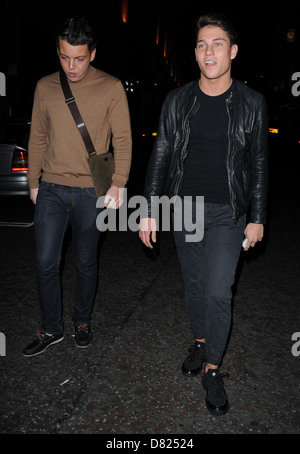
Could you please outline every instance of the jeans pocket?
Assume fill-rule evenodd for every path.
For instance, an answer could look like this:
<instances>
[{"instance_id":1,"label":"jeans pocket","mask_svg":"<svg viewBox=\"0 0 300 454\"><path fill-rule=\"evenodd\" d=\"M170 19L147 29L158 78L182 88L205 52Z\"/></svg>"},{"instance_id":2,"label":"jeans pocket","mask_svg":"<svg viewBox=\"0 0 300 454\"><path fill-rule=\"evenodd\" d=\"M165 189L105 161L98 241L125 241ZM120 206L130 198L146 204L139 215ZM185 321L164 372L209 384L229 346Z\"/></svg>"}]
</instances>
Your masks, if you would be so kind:
<instances>
[{"instance_id":1,"label":"jeans pocket","mask_svg":"<svg viewBox=\"0 0 300 454\"><path fill-rule=\"evenodd\" d=\"M48 189L51 185L51 183L43 181L41 181L39 185L39 190Z\"/></svg>"},{"instance_id":2,"label":"jeans pocket","mask_svg":"<svg viewBox=\"0 0 300 454\"><path fill-rule=\"evenodd\" d=\"M93 199L96 200L97 200L97 197L96 192L94 187L88 187L90 188L85 188L85 192L88 197Z\"/></svg>"}]
</instances>

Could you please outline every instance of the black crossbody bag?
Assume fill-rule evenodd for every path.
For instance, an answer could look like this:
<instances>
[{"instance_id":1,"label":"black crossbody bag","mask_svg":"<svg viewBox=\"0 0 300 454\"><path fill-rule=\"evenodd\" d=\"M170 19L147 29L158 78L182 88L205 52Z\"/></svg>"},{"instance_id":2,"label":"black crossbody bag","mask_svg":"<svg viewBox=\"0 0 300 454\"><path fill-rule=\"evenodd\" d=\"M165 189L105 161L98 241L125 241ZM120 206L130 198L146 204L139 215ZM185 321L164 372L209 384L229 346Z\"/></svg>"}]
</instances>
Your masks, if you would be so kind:
<instances>
[{"instance_id":1,"label":"black crossbody bag","mask_svg":"<svg viewBox=\"0 0 300 454\"><path fill-rule=\"evenodd\" d=\"M60 71L60 80L63 92L65 97L65 101L68 106L83 140L88 153L88 161L93 182L97 196L98 197L104 196L109 188L110 188L112 180L112 175L114 172L114 157L112 153L108 152L104 154L97 154L86 126L79 111L74 97L72 93L66 76L64 71Z\"/></svg>"}]
</instances>

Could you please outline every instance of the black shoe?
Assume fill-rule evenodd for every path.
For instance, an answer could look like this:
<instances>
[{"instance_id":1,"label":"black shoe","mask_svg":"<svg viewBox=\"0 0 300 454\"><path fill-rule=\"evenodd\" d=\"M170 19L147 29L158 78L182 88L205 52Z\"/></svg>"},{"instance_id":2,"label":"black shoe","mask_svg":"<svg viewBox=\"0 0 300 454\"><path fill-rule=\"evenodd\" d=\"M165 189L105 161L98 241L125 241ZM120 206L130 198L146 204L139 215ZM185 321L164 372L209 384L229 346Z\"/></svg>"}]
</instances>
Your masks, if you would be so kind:
<instances>
[{"instance_id":1,"label":"black shoe","mask_svg":"<svg viewBox=\"0 0 300 454\"><path fill-rule=\"evenodd\" d=\"M77 346L81 348L84 348L89 346L91 342L92 338L92 334L90 325L87 323L83 323L75 326L75 341Z\"/></svg>"},{"instance_id":2,"label":"black shoe","mask_svg":"<svg viewBox=\"0 0 300 454\"><path fill-rule=\"evenodd\" d=\"M188 350L190 354L187 357L184 362L182 366L182 373L186 376L195 376L199 374L201 372L202 368L203 362L205 362L205 343L197 341L195 341L195 342Z\"/></svg>"},{"instance_id":3,"label":"black shoe","mask_svg":"<svg viewBox=\"0 0 300 454\"><path fill-rule=\"evenodd\" d=\"M229 405L225 389L224 390L223 378L229 377L229 374L221 374L218 369L209 369L203 376L202 381L204 388L207 392L205 400L207 408L211 414L216 416L220 415L224 415L229 409Z\"/></svg>"},{"instance_id":4,"label":"black shoe","mask_svg":"<svg viewBox=\"0 0 300 454\"><path fill-rule=\"evenodd\" d=\"M40 332L38 331L36 336L32 343L27 346L23 349L23 355L27 357L35 356L36 355L43 353L50 345L53 345L63 340L64 339L64 335L63 334L55 335L47 335L46 333Z\"/></svg>"}]
</instances>

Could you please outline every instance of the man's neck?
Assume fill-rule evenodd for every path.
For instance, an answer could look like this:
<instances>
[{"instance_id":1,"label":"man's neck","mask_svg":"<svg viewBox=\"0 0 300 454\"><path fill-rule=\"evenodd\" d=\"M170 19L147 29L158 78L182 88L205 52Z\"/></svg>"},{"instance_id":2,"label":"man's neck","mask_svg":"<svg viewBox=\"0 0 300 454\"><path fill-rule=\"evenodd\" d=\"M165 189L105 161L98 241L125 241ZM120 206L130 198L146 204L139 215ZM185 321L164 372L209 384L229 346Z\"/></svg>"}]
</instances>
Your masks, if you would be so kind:
<instances>
[{"instance_id":1,"label":"man's neck","mask_svg":"<svg viewBox=\"0 0 300 454\"><path fill-rule=\"evenodd\" d=\"M226 80L219 78L221 79L215 79L211 80L204 78L200 78L199 82L199 86L201 90L201 91L210 96L218 96L226 92L230 87L232 83L232 79L233 78L229 77L225 79Z\"/></svg>"}]
</instances>

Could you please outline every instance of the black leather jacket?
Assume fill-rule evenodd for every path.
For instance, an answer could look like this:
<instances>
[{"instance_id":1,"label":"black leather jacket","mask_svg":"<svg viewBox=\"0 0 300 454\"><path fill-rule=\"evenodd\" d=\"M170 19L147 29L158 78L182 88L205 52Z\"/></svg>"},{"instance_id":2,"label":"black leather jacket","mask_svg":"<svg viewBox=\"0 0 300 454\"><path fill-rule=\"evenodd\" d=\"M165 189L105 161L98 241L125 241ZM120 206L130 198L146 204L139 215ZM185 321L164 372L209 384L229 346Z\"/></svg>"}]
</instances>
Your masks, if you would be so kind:
<instances>
[{"instance_id":1,"label":"black leather jacket","mask_svg":"<svg viewBox=\"0 0 300 454\"><path fill-rule=\"evenodd\" d=\"M229 189L234 222L246 212L251 204L249 222L265 224L266 220L266 211L268 176L268 137L267 110L265 100L262 94L251 89L235 79L232 84L232 88L226 100L229 117L227 165ZM151 197L165 195L172 197L179 194L183 178L184 161L186 157L190 131L190 120L200 107L195 91L199 80L191 82L169 93L164 103L159 122L158 133L149 162L145 182L145 196L150 207ZM147 215L151 217L150 210Z\"/></svg>"}]
</instances>

